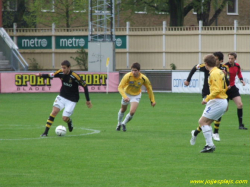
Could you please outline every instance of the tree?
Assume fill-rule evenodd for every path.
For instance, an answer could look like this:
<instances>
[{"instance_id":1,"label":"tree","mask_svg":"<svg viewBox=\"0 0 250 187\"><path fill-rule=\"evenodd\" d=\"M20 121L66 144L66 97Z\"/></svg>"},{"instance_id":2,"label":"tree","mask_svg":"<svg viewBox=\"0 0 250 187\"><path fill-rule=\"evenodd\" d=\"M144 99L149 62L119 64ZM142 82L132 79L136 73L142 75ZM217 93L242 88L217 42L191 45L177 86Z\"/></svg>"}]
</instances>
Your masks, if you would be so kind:
<instances>
[{"instance_id":1,"label":"tree","mask_svg":"<svg viewBox=\"0 0 250 187\"><path fill-rule=\"evenodd\" d=\"M202 20L204 26L208 26L212 24L216 19L225 7L226 3L230 1L231 0L135 0L127 0L122 7L124 11L128 10L132 13L139 10L146 10L146 12L151 14L153 13L164 12L170 15L170 26L183 26L184 18L193 8L197 13L197 21ZM209 19L210 15L210 11L212 5L215 11L211 19Z\"/></svg>"},{"instance_id":2,"label":"tree","mask_svg":"<svg viewBox=\"0 0 250 187\"><path fill-rule=\"evenodd\" d=\"M230 0L196 0L192 2L193 9L197 12L197 21L198 23L200 19L203 23L203 26L211 26L216 19L225 7L226 5ZM215 11L211 18L209 20L210 14L211 5L213 7Z\"/></svg>"},{"instance_id":3,"label":"tree","mask_svg":"<svg viewBox=\"0 0 250 187\"><path fill-rule=\"evenodd\" d=\"M33 0L33 2L29 4L29 10L32 12L30 16L26 16L25 19L28 22L35 22L42 25L47 26L51 26L52 23L54 23L58 26L69 28L74 24L76 26L84 26L88 25L88 18L87 14L88 10L88 5L87 0L42 0L44 1L37 0Z\"/></svg>"},{"instance_id":4,"label":"tree","mask_svg":"<svg viewBox=\"0 0 250 187\"><path fill-rule=\"evenodd\" d=\"M13 23L16 23L18 28L32 27L36 26L34 22L27 23L24 19L24 17L30 15L30 13L27 8L26 0L10 1L12 0L6 0L4 1L3 2L3 27L8 28L9 28L13 27Z\"/></svg>"}]
</instances>

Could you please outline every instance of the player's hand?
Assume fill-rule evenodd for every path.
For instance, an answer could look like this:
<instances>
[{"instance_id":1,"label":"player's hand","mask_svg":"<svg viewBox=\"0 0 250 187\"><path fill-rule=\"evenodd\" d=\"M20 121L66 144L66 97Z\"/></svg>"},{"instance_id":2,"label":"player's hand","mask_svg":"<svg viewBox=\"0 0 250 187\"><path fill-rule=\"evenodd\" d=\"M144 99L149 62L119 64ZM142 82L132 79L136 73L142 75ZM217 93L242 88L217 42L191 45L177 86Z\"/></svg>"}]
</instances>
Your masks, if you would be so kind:
<instances>
[{"instance_id":1,"label":"player's hand","mask_svg":"<svg viewBox=\"0 0 250 187\"><path fill-rule=\"evenodd\" d=\"M122 99L126 102L129 102L131 100L128 98Z\"/></svg>"},{"instance_id":2,"label":"player's hand","mask_svg":"<svg viewBox=\"0 0 250 187\"><path fill-rule=\"evenodd\" d=\"M208 103L204 100L200 103L203 105L207 104Z\"/></svg>"},{"instance_id":3,"label":"player's hand","mask_svg":"<svg viewBox=\"0 0 250 187\"><path fill-rule=\"evenodd\" d=\"M86 101L86 104L88 108L92 108L92 104L91 101Z\"/></svg>"},{"instance_id":4,"label":"player's hand","mask_svg":"<svg viewBox=\"0 0 250 187\"><path fill-rule=\"evenodd\" d=\"M40 73L36 74L36 76L41 77L42 75L43 74Z\"/></svg>"},{"instance_id":5,"label":"player's hand","mask_svg":"<svg viewBox=\"0 0 250 187\"><path fill-rule=\"evenodd\" d=\"M232 87L229 85L228 88L229 89Z\"/></svg>"},{"instance_id":6,"label":"player's hand","mask_svg":"<svg viewBox=\"0 0 250 187\"><path fill-rule=\"evenodd\" d=\"M245 85L245 83L242 79L241 81L243 85L244 87Z\"/></svg>"},{"instance_id":7,"label":"player's hand","mask_svg":"<svg viewBox=\"0 0 250 187\"><path fill-rule=\"evenodd\" d=\"M153 108L156 104L156 102L151 102L151 106L153 106Z\"/></svg>"},{"instance_id":8,"label":"player's hand","mask_svg":"<svg viewBox=\"0 0 250 187\"><path fill-rule=\"evenodd\" d=\"M187 86L189 86L190 82L186 81L183 83Z\"/></svg>"}]
</instances>

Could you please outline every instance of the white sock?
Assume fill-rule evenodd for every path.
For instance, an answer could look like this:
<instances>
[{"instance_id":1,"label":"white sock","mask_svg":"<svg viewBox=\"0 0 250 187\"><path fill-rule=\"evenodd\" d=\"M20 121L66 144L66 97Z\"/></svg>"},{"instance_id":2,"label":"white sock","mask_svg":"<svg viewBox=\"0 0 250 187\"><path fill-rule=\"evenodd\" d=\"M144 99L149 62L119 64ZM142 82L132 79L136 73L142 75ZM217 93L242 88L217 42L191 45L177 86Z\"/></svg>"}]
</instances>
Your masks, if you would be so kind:
<instances>
[{"instance_id":1,"label":"white sock","mask_svg":"<svg viewBox=\"0 0 250 187\"><path fill-rule=\"evenodd\" d=\"M206 141L206 145L210 146L214 146L214 144L212 138L212 127L208 125L205 125L201 127L202 131Z\"/></svg>"},{"instance_id":2,"label":"white sock","mask_svg":"<svg viewBox=\"0 0 250 187\"><path fill-rule=\"evenodd\" d=\"M127 123L134 117L129 114L131 113L128 113L125 118L123 122L121 123L125 125L127 124L125 123Z\"/></svg>"},{"instance_id":3,"label":"white sock","mask_svg":"<svg viewBox=\"0 0 250 187\"><path fill-rule=\"evenodd\" d=\"M124 116L124 113L121 112L121 108L118 113L118 124L120 125Z\"/></svg>"}]
</instances>

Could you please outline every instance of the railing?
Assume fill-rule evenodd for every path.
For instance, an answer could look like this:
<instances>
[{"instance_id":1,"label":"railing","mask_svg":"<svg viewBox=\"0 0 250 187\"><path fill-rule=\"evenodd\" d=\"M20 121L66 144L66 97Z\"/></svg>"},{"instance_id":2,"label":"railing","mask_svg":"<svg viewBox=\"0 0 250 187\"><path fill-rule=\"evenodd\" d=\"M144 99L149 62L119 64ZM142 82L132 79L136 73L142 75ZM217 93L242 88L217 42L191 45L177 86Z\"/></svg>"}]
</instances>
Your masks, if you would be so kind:
<instances>
[{"instance_id":1,"label":"railing","mask_svg":"<svg viewBox=\"0 0 250 187\"><path fill-rule=\"evenodd\" d=\"M3 51L4 54L10 62L11 67L16 71L23 71L21 70L27 71L29 66L28 64L19 52L18 49L18 48L11 38L9 36L6 31L2 28L0 28L0 34L1 38L0 43L1 43L0 47L1 51Z\"/></svg>"},{"instance_id":2,"label":"railing","mask_svg":"<svg viewBox=\"0 0 250 187\"><path fill-rule=\"evenodd\" d=\"M52 28L16 28L15 31L17 33L45 33L52 32ZM129 30L131 32L152 32L163 31L163 26L158 26L160 27L130 27ZM234 30L234 26L202 26L202 31L232 31ZM199 26L190 26L172 27L168 26L165 28L167 33L167 31L197 31L199 30ZM64 32L88 32L89 27L77 27L75 28L55 28L55 32L57 33ZM249 31L250 30L250 26L237 26L237 30L245 31ZM127 27L117 27L116 29L115 27L115 32L126 32ZM13 33L15 29L11 28L5 28L6 32L9 33Z\"/></svg>"}]
</instances>

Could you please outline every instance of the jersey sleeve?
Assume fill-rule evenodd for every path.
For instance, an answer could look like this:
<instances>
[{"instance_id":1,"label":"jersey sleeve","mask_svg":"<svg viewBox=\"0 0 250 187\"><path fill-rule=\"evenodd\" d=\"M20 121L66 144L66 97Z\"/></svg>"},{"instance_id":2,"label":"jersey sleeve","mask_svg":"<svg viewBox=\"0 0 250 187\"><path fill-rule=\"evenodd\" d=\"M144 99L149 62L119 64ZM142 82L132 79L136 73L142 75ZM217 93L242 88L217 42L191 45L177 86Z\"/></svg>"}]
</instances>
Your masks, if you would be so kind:
<instances>
[{"instance_id":1,"label":"jersey sleeve","mask_svg":"<svg viewBox=\"0 0 250 187\"><path fill-rule=\"evenodd\" d=\"M145 75L143 78L145 80L144 85L146 88L149 95L149 100L150 98L151 103L155 103L155 99L154 94L152 88L151 82L149 80Z\"/></svg>"},{"instance_id":2,"label":"jersey sleeve","mask_svg":"<svg viewBox=\"0 0 250 187\"><path fill-rule=\"evenodd\" d=\"M63 71L61 70L59 70L53 73L46 74L42 74L43 79L44 78L48 78L53 79L55 77L59 77L59 73Z\"/></svg>"},{"instance_id":3,"label":"jersey sleeve","mask_svg":"<svg viewBox=\"0 0 250 187\"><path fill-rule=\"evenodd\" d=\"M193 75L195 73L197 69L197 65L195 65L191 70L186 80L189 82L190 82Z\"/></svg>"},{"instance_id":4,"label":"jersey sleeve","mask_svg":"<svg viewBox=\"0 0 250 187\"><path fill-rule=\"evenodd\" d=\"M78 73L72 72L72 74L76 79L76 80L80 86L82 86L84 90L85 97L87 101L90 101L89 93L87 84L86 83L83 79L82 81L82 77L77 74Z\"/></svg>"},{"instance_id":5,"label":"jersey sleeve","mask_svg":"<svg viewBox=\"0 0 250 187\"><path fill-rule=\"evenodd\" d=\"M126 73L120 82L119 87L118 85L118 90L121 95L123 98L127 98L127 96L124 90L124 88L128 85L129 77L129 73L127 73L127 75Z\"/></svg>"},{"instance_id":6,"label":"jersey sleeve","mask_svg":"<svg viewBox=\"0 0 250 187\"><path fill-rule=\"evenodd\" d=\"M242 80L243 80L243 77L241 71L240 65L238 65L238 69L237 74L239 79Z\"/></svg>"}]
</instances>

